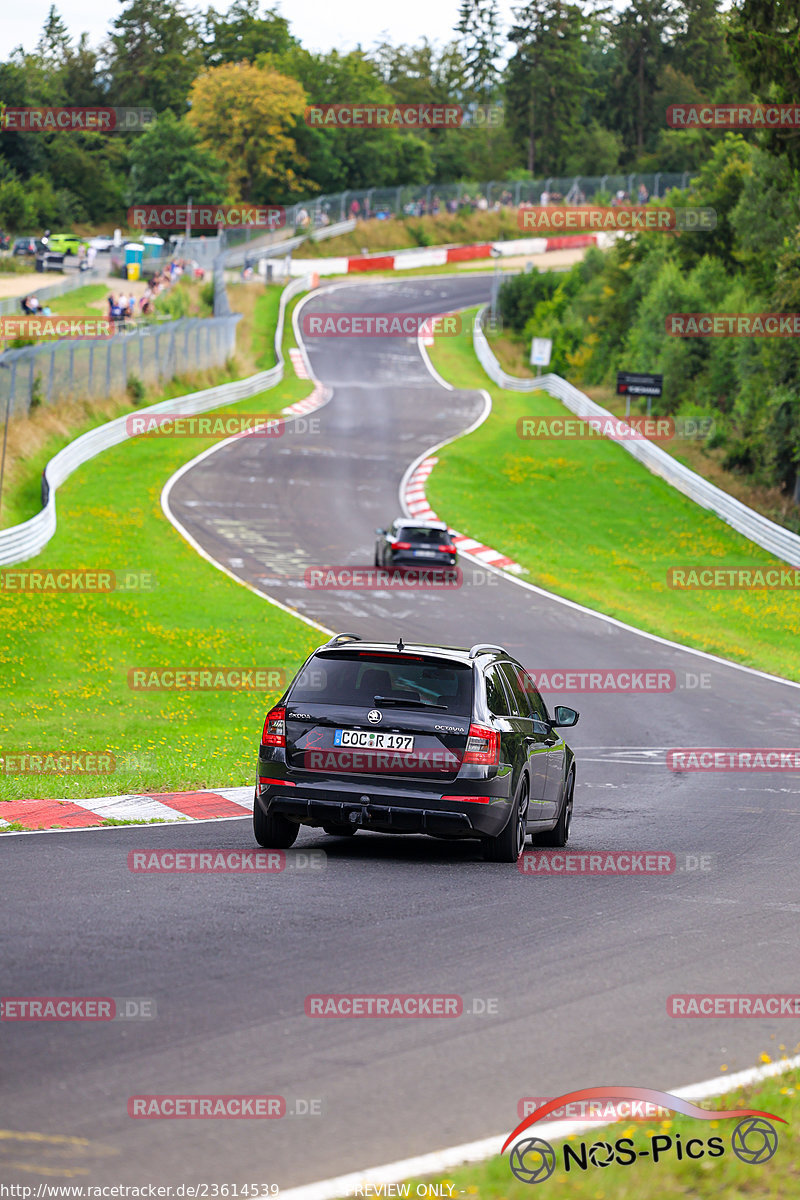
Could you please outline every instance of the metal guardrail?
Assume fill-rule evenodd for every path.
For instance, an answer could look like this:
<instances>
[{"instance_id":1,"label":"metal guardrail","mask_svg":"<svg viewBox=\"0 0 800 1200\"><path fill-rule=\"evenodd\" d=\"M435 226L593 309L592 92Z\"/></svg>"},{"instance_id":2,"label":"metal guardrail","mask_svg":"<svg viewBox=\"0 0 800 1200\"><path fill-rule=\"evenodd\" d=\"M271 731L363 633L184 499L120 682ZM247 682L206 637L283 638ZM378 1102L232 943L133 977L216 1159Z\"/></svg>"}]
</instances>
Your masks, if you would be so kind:
<instances>
[{"instance_id":1,"label":"metal guardrail","mask_svg":"<svg viewBox=\"0 0 800 1200\"><path fill-rule=\"evenodd\" d=\"M0 566L23 562L37 555L52 537L56 529L56 490L76 469L103 451L123 442L130 437L127 427L129 413L79 436L50 460L43 473L43 508L38 514L21 524L0 532ZM137 414L164 413L190 415L229 405L250 397L277 384L284 375L284 361L281 348L286 306L292 298L310 287L311 280L309 276L298 279L286 287L282 293L275 336L276 366L247 378L165 401L137 410Z\"/></svg>"},{"instance_id":2,"label":"metal guardrail","mask_svg":"<svg viewBox=\"0 0 800 1200\"><path fill-rule=\"evenodd\" d=\"M778 558L796 567L800 567L800 536L774 523L680 463L660 447L646 439L619 441L620 446L656 475L702 507L714 513L734 529ZM558 399L579 417L614 418L612 414L567 381L555 374L548 374L536 379L523 379L509 375L501 367L491 350L480 324L487 310L485 307L474 324L473 339L476 355L489 377L503 389L527 392L541 390Z\"/></svg>"},{"instance_id":3,"label":"metal guardrail","mask_svg":"<svg viewBox=\"0 0 800 1200\"><path fill-rule=\"evenodd\" d=\"M98 269L78 271L71 275L55 283L40 287L36 284L32 285L22 295L0 299L0 315L23 315L20 303L25 295L36 295L41 303L98 281L103 275Z\"/></svg>"}]
</instances>

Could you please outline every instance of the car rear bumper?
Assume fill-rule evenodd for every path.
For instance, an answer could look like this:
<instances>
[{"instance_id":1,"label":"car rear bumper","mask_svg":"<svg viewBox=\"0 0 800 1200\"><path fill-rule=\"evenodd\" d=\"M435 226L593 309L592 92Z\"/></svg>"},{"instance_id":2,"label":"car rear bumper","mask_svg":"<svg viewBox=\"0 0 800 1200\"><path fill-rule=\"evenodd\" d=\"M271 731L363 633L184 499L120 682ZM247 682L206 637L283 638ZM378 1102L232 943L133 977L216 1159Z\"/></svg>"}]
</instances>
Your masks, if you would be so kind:
<instances>
[{"instance_id":1,"label":"car rear bumper","mask_svg":"<svg viewBox=\"0 0 800 1200\"><path fill-rule=\"evenodd\" d=\"M366 779L297 780L293 786L272 782L260 775L257 790L257 801L266 815L277 814L310 826L344 825L387 833L424 833L441 837L461 838L497 836L508 821L511 808L508 777L502 776L483 782L473 780L439 784L436 788L416 789L412 783L402 789L383 786ZM480 802L463 799L466 794L490 798Z\"/></svg>"}]
</instances>

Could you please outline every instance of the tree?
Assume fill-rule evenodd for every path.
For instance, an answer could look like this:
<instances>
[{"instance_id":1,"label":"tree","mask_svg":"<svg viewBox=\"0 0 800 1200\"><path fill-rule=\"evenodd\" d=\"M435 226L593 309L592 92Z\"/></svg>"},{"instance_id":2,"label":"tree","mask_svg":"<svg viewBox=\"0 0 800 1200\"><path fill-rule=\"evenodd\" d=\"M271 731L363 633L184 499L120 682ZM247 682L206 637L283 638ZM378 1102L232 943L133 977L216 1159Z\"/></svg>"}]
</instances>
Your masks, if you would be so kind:
<instances>
[{"instance_id":1,"label":"tree","mask_svg":"<svg viewBox=\"0 0 800 1200\"><path fill-rule=\"evenodd\" d=\"M733 74L734 66L725 43L725 24L719 10L719 0L683 0L676 14L677 30L671 54L672 65L677 72L691 79L694 84L702 89L705 96L712 95L721 84L727 82Z\"/></svg>"},{"instance_id":2,"label":"tree","mask_svg":"<svg viewBox=\"0 0 800 1200\"><path fill-rule=\"evenodd\" d=\"M500 21L497 0L461 0L458 23L455 30L461 34L461 46L465 70L464 84L469 98L475 101L488 102L495 90L499 75L498 62L501 50Z\"/></svg>"},{"instance_id":3,"label":"tree","mask_svg":"<svg viewBox=\"0 0 800 1200\"><path fill-rule=\"evenodd\" d=\"M665 60L668 37L671 31L674 13L672 0L630 0L629 6L620 12L613 21L612 34L618 50L618 74L611 86L620 129L635 146L637 155L642 155L646 145L663 125L664 114L655 110L649 99L657 89L661 70ZM635 101L631 105L631 93Z\"/></svg>"},{"instance_id":4,"label":"tree","mask_svg":"<svg viewBox=\"0 0 800 1200\"><path fill-rule=\"evenodd\" d=\"M191 197L198 203L209 204L222 203L226 198L226 165L218 156L200 145L196 130L184 119L180 120L168 109L134 141L130 153L130 169L128 196L130 204L165 204L182 203Z\"/></svg>"},{"instance_id":5,"label":"tree","mask_svg":"<svg viewBox=\"0 0 800 1200\"><path fill-rule=\"evenodd\" d=\"M113 22L109 48L110 91L117 106L147 106L159 113L170 107L178 116L185 111L187 96L192 83L202 66L203 58L197 19L193 14L185 12L179 0L129 0L128 4Z\"/></svg>"},{"instance_id":6,"label":"tree","mask_svg":"<svg viewBox=\"0 0 800 1200\"><path fill-rule=\"evenodd\" d=\"M204 57L207 66L219 65L226 62L253 61L262 53L282 54L300 43L290 34L288 21L273 9L268 9L263 17L259 16L260 0L235 0L225 15L211 8L206 12Z\"/></svg>"},{"instance_id":7,"label":"tree","mask_svg":"<svg viewBox=\"0 0 800 1200\"><path fill-rule=\"evenodd\" d=\"M192 84L187 122L196 130L203 148L217 153L226 166L228 194L239 199L261 202L285 200L302 191L306 181L298 172L301 162L293 133L303 114L306 98L300 84L269 66L241 62L213 67L201 73Z\"/></svg>"},{"instance_id":8,"label":"tree","mask_svg":"<svg viewBox=\"0 0 800 1200\"><path fill-rule=\"evenodd\" d=\"M735 11L729 35L731 54L756 95L774 102L796 102L800 65L800 0L742 0L741 6ZM800 128L775 131L765 140L772 153L787 155L793 167L800 167Z\"/></svg>"},{"instance_id":9,"label":"tree","mask_svg":"<svg viewBox=\"0 0 800 1200\"><path fill-rule=\"evenodd\" d=\"M583 39L589 34L591 24L578 5L557 0L530 0L524 6L513 10L515 22L508 39L518 47L509 63L506 75L506 121L526 150L526 166L532 174L543 171L558 173L579 128L589 85L582 49Z\"/></svg>"},{"instance_id":10,"label":"tree","mask_svg":"<svg viewBox=\"0 0 800 1200\"><path fill-rule=\"evenodd\" d=\"M430 146L437 130L429 135L390 128L311 127L304 120L298 123L296 133L297 145L307 164L307 174L322 192L426 182L434 176ZM326 54L314 54L299 48L283 56L264 56L264 60L301 82L310 104L329 103L390 105L397 100L382 79L380 63L372 61L360 48L343 55L336 51ZM429 92L423 99L430 102Z\"/></svg>"}]
</instances>

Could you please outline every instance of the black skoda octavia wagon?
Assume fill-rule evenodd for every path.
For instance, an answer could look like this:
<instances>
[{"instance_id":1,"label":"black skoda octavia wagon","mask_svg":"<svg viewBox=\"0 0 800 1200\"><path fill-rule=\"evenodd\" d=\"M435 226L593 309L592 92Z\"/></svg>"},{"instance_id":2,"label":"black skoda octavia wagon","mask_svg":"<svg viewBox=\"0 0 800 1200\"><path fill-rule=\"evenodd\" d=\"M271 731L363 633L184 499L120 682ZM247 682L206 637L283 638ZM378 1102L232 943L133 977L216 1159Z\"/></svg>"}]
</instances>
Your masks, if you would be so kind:
<instances>
[{"instance_id":1,"label":"black skoda octavia wagon","mask_svg":"<svg viewBox=\"0 0 800 1200\"><path fill-rule=\"evenodd\" d=\"M312 653L275 707L266 715L260 744L254 808L254 834L262 847L287 848L294 843L301 824L324 829L330 835L350 836L360 829L388 833L426 833L437 837L479 839L489 861L517 862L529 832L545 845L564 846L569 836L575 781L575 758L557 730L577 723L577 711L558 705L552 718L528 673L503 648L479 643L468 650L441 646L366 642L351 634L340 634Z\"/></svg>"}]
</instances>

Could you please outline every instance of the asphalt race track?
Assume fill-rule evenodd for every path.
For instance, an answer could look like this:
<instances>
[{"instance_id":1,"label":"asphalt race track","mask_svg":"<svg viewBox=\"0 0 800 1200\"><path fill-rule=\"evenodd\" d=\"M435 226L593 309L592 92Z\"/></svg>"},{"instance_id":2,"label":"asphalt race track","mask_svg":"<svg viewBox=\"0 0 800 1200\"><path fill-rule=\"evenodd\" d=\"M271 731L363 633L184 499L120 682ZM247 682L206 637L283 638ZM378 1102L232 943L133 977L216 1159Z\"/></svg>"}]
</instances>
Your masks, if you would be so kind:
<instances>
[{"instance_id":1,"label":"asphalt race track","mask_svg":"<svg viewBox=\"0 0 800 1200\"><path fill-rule=\"evenodd\" d=\"M681 868L705 855L704 867L659 877L534 876L483 861L476 845L360 833L350 841L303 830L282 874L135 875L126 867L129 849L254 847L249 818L177 827L124 828L3 838L5 995L89 995L154 999L156 1019L105 1023L2 1023L2 1128L43 1134L43 1139L0 1138L0 1173L8 1182L278 1184L281 1189L512 1130L519 1099L609 1083L669 1090L751 1065L799 1039L796 1020L671 1019L665 1004L670 993L790 992L797 984L797 831L800 824L800 778L787 774L673 774L664 767L664 748L685 746L796 746L800 724L797 689L644 638L464 562L465 583L458 593L309 591L300 584L305 567L324 564L372 565L373 530L399 514L398 487L408 464L432 445L468 427L482 411L481 395L443 390L428 373L413 339L315 339L305 343L315 375L334 389L332 401L318 413L320 432L233 442L188 471L171 491L171 511L205 550L234 573L328 627L383 639L500 643L530 667L667 669L677 672L677 690L648 696L562 695L583 714L567 738L577 751L578 773L571 850L673 851ZM362 283L317 293L302 311L446 311L489 299L486 277ZM295 1113L315 1101L320 1114L271 1120L132 1120L127 1098L141 1094L280 1094ZM467 1013L453 1019L313 1019L303 1013L309 993L441 993L462 995ZM304 854L323 848L325 869L303 869ZM530 513L532 527L557 515ZM265 603L263 637L269 637L270 606Z\"/></svg>"}]
</instances>

